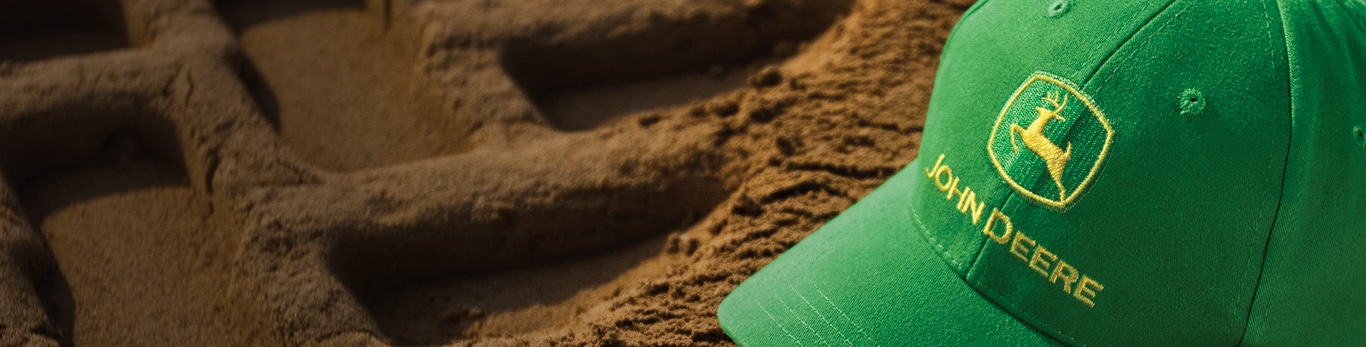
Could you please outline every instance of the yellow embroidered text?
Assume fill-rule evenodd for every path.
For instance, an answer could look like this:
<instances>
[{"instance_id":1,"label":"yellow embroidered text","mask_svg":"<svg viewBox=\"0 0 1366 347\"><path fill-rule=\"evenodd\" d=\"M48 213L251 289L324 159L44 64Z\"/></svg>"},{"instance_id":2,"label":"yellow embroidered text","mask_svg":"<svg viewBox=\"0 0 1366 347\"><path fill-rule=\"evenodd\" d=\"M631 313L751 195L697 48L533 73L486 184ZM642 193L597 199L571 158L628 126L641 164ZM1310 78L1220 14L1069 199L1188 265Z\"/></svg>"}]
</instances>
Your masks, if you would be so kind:
<instances>
[{"instance_id":1,"label":"yellow embroidered text","mask_svg":"<svg viewBox=\"0 0 1366 347\"><path fill-rule=\"evenodd\" d=\"M926 170L927 177L933 178L936 188L942 192L947 192L946 200L952 200L956 194L959 200L955 208L962 213L972 217L972 222L975 226L980 220L985 206L984 202L977 202L976 195L970 188L964 187L960 190L958 187L960 179L954 176L951 169L947 166L941 165L945 156L941 154L932 170Z\"/></svg>"},{"instance_id":2,"label":"yellow embroidered text","mask_svg":"<svg viewBox=\"0 0 1366 347\"><path fill-rule=\"evenodd\" d=\"M1007 247L1008 253L1021 260L1028 269L1040 275L1050 283L1059 284L1064 292L1088 307L1094 307L1097 295L1103 290L1104 286L1019 230L1015 229L1009 216L994 207L986 219L982 233L995 243ZM925 170L926 177L932 179L934 185L939 191L947 193L947 200L952 200L956 195L959 199L955 207L958 211L971 217L972 225L978 225L985 209L985 202L978 202L976 193L965 185L960 188L961 179L954 176L950 167L943 163L945 155L941 154L932 168Z\"/></svg>"}]
</instances>

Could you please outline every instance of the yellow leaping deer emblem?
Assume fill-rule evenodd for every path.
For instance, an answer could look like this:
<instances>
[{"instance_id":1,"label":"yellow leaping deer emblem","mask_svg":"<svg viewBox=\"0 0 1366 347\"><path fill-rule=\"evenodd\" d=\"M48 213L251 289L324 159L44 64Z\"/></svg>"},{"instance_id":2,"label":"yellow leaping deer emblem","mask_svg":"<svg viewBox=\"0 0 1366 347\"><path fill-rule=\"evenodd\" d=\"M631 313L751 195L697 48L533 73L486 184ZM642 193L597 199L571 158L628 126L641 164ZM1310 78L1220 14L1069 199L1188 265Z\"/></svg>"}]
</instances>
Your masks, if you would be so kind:
<instances>
[{"instance_id":1,"label":"yellow leaping deer emblem","mask_svg":"<svg viewBox=\"0 0 1366 347\"><path fill-rule=\"evenodd\" d=\"M1064 95L1060 104L1058 92L1051 92L1041 99L1053 105L1054 109L1049 109L1042 107L1035 107L1036 112L1040 115L1027 127L1022 127L1017 124L1012 124L1010 129L1011 133L1010 137L1011 145L1015 152L1020 151L1014 137L1018 135L1024 143L1026 147L1045 161L1049 174L1060 190L1059 202L1066 199L1066 188L1062 182L1064 170L1071 157L1072 146L1069 141L1065 150L1054 143L1042 133L1048 122L1055 119L1061 122L1067 121L1060 114L1067 105L1068 97Z\"/></svg>"}]
</instances>

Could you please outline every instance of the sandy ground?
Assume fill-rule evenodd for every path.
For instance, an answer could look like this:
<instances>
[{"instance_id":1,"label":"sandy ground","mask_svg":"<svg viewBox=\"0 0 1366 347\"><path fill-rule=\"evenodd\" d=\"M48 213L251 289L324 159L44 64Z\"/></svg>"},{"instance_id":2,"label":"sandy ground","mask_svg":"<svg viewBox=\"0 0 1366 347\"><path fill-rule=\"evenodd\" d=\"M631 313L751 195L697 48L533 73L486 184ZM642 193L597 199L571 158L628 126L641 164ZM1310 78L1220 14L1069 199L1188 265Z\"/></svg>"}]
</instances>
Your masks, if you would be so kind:
<instances>
[{"instance_id":1,"label":"sandy ground","mask_svg":"<svg viewBox=\"0 0 1366 347\"><path fill-rule=\"evenodd\" d=\"M971 1L887 0L543 0L341 1L58 0L38 2L0 1L0 262L0 345L182 345L729 346L714 311L730 289L867 193L915 157L938 56L950 29Z\"/></svg>"}]
</instances>

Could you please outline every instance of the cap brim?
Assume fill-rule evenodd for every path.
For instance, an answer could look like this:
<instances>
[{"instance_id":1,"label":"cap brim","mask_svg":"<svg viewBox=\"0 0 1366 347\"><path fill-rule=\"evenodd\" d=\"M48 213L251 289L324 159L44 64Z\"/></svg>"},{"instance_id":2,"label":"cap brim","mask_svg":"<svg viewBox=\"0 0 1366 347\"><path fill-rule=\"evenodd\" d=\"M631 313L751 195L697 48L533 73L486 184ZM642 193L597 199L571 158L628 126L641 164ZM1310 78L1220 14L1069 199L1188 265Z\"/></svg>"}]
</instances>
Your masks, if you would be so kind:
<instances>
[{"instance_id":1,"label":"cap brim","mask_svg":"<svg viewBox=\"0 0 1366 347\"><path fill-rule=\"evenodd\" d=\"M973 290L936 253L923 237L922 226L912 214L910 192L918 184L925 184L916 160L862 200L815 232L736 288L721 304L718 315L723 330L740 346L898 346L923 345L1054 345L1058 343L1005 312Z\"/></svg>"}]
</instances>

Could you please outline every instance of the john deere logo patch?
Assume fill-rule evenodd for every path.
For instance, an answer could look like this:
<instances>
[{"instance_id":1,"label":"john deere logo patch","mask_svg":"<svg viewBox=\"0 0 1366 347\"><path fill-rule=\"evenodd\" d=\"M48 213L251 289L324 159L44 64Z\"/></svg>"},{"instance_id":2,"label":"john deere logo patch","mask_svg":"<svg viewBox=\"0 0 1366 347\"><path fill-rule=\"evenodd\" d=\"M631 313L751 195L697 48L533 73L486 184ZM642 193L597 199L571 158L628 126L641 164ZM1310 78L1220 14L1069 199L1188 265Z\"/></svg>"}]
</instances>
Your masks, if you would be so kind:
<instances>
[{"instance_id":1,"label":"john deere logo patch","mask_svg":"<svg viewBox=\"0 0 1366 347\"><path fill-rule=\"evenodd\" d=\"M1043 72L1036 72L1018 88L1006 103L995 124L987 147L988 153L997 171L1011 187L1030 200L1060 212L1066 210L1082 196L1095 178L1104 161L1114 133L1105 117L1090 98L1068 81Z\"/></svg>"}]
</instances>

